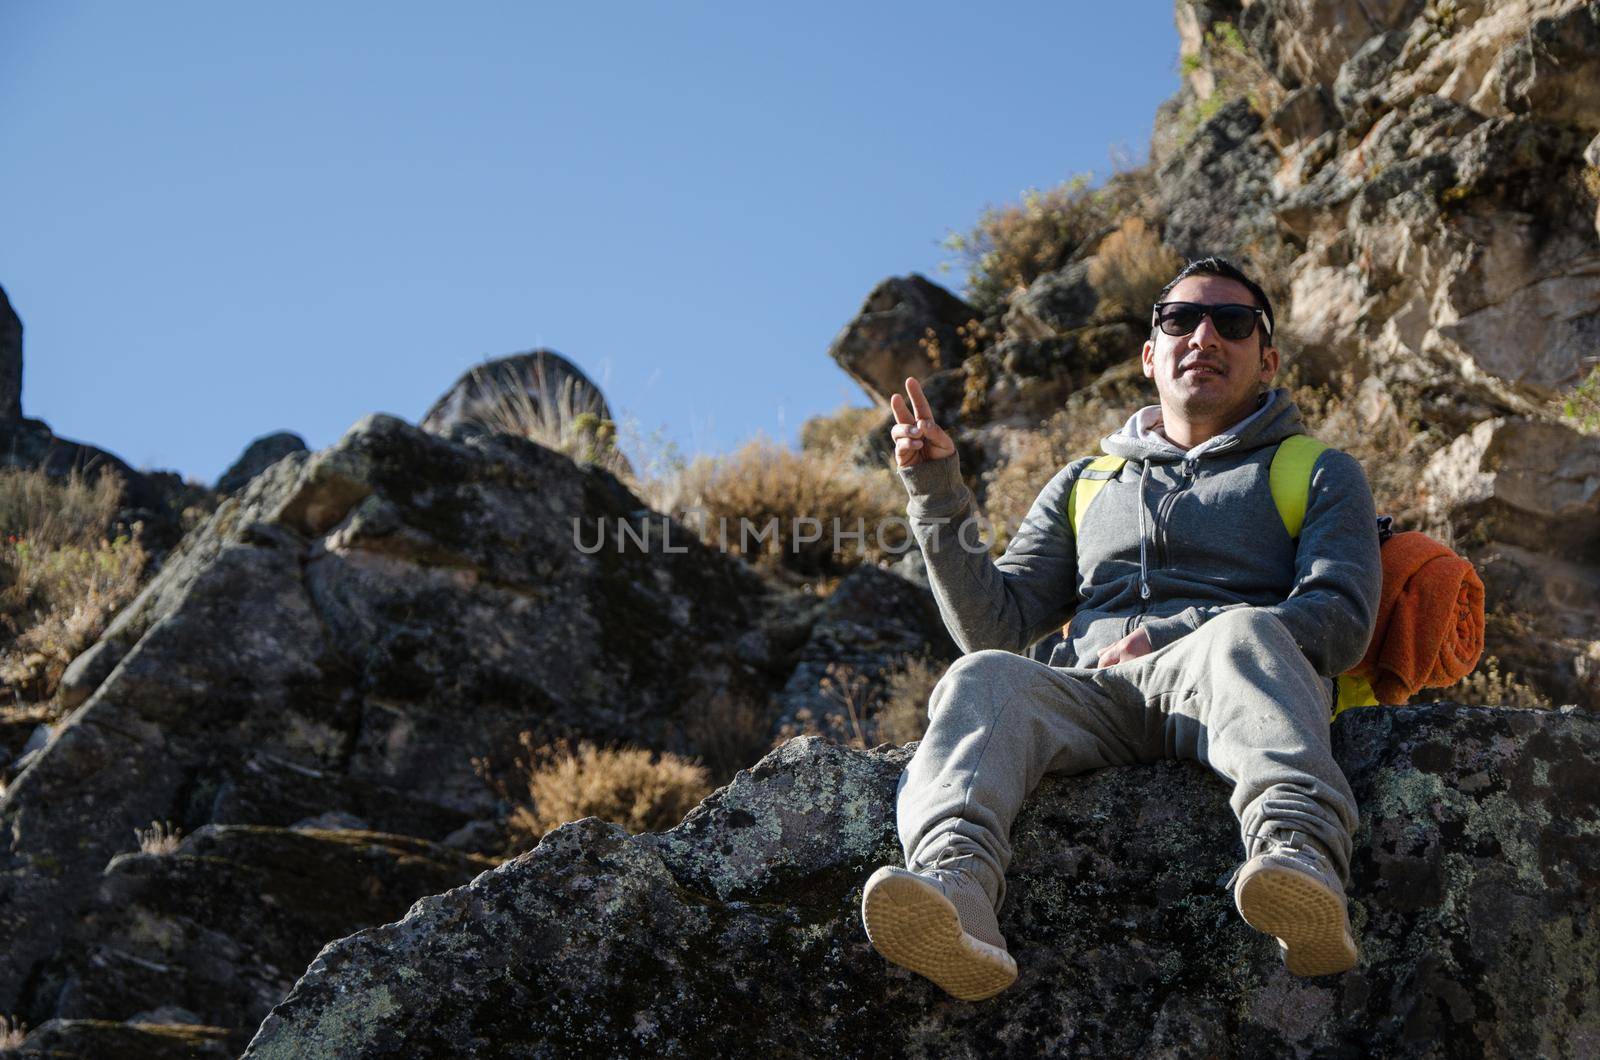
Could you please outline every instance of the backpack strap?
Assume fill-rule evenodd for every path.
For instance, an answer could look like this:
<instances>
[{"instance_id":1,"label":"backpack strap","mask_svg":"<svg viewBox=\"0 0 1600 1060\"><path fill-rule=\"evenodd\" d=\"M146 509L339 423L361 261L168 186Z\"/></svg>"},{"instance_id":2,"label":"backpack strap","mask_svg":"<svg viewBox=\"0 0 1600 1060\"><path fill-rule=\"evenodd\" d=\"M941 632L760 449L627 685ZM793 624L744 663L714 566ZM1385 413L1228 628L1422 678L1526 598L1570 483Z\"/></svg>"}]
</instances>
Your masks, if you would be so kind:
<instances>
[{"instance_id":1,"label":"backpack strap","mask_svg":"<svg viewBox=\"0 0 1600 1060\"><path fill-rule=\"evenodd\" d=\"M1270 466L1269 482L1274 501L1289 536L1297 542L1302 529L1309 496L1311 474L1317 459L1328 446L1307 434L1289 436L1281 442ZM1369 681L1358 673L1351 671L1335 676L1335 702L1332 718L1336 718L1344 710L1354 706L1377 706L1378 702Z\"/></svg>"},{"instance_id":2,"label":"backpack strap","mask_svg":"<svg viewBox=\"0 0 1600 1060\"><path fill-rule=\"evenodd\" d=\"M1298 540L1308 502L1311 473L1317 459L1328 445L1308 435L1301 434L1288 437L1279 444L1269 469L1269 486L1281 519L1291 538ZM1103 455L1091 461L1074 482L1069 494L1068 517L1075 536L1086 511L1106 482L1117 477L1126 462L1125 457Z\"/></svg>"},{"instance_id":3,"label":"backpack strap","mask_svg":"<svg viewBox=\"0 0 1600 1060\"><path fill-rule=\"evenodd\" d=\"M1308 503L1311 474L1316 461L1322 452L1328 448L1326 444L1308 435L1298 434L1284 439L1279 445L1270 465L1269 476L1270 490L1284 526L1292 540L1298 541Z\"/></svg>"},{"instance_id":4,"label":"backpack strap","mask_svg":"<svg viewBox=\"0 0 1600 1060\"><path fill-rule=\"evenodd\" d=\"M1068 519L1076 539L1079 525L1090 504L1107 482L1117 476L1127 459L1112 455L1103 455L1091 461L1074 482L1069 492L1068 505Z\"/></svg>"},{"instance_id":5,"label":"backpack strap","mask_svg":"<svg viewBox=\"0 0 1600 1060\"><path fill-rule=\"evenodd\" d=\"M1336 698L1332 719L1336 719L1341 712L1351 707L1380 705L1367 678L1356 672L1351 671L1335 677Z\"/></svg>"}]
</instances>

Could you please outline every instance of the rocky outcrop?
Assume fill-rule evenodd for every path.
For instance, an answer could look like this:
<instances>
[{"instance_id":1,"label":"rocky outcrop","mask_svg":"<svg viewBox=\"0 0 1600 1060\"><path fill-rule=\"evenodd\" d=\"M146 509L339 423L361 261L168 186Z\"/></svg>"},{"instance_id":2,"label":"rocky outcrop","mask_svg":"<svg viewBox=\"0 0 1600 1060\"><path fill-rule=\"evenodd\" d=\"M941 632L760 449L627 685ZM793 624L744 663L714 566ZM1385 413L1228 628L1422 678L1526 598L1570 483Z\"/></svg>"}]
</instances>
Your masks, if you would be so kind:
<instances>
[{"instance_id":1,"label":"rocky outcrop","mask_svg":"<svg viewBox=\"0 0 1600 1060\"><path fill-rule=\"evenodd\" d=\"M1422 477L1432 515L1447 525L1465 528L1457 547L1471 554L1489 597L1510 606L1516 613L1538 616L1545 635L1525 638L1501 653L1502 661L1522 673L1538 672L1562 699L1600 711L1600 642L1595 641L1596 600L1600 600L1600 438L1580 434L1567 425L1533 419L1500 417L1482 422L1433 456Z\"/></svg>"},{"instance_id":2,"label":"rocky outcrop","mask_svg":"<svg viewBox=\"0 0 1600 1060\"><path fill-rule=\"evenodd\" d=\"M1583 713L1435 706L1352 710L1334 725L1337 753L1362 806L1351 901L1362 963L1342 976L1297 980L1282 969L1275 942L1240 921L1224 883L1241 853L1224 783L1195 764L1175 762L1045 778L1018 818L1002 924L1022 976L1008 991L980 1005L958 1002L873 952L858 921L862 884L877 864L901 862L892 822L896 785L911 747L850 751L807 737L787 743L713 795L672 831L631 837L593 817L561 827L533 850L456 890L420 901L403 920L329 944L251 1042L246 1057L453 1055L751 1055L907 1056L1078 1055L1583 1055L1600 1030L1600 797L1586 779L1600 764L1600 720Z\"/></svg>"},{"instance_id":3,"label":"rocky outcrop","mask_svg":"<svg viewBox=\"0 0 1600 1060\"><path fill-rule=\"evenodd\" d=\"M85 699L43 745L13 764L0 813L0 1008L36 1026L51 1018L130 1017L133 979L118 979L109 951L172 969L149 979L141 1009L164 998L215 1026L240 1028L269 1000L274 977L254 971L263 959L288 978L325 940L387 916L473 870L464 851L491 849L501 806L472 760L503 767L519 732L590 737L694 754L685 723L715 694L764 700L771 680L740 659L735 648L767 586L745 567L647 511L615 478L520 438L457 426L445 438L375 413L326 450L285 455L227 500L116 618L72 687ZM192 838L174 861L117 861L139 848L134 830L167 819ZM157 898L193 916L172 952L139 934L143 914ZM333 903L316 896L389 871L352 864L381 849L398 874L366 897L398 905ZM203 869L228 861L238 881L270 879L280 869L304 881L304 890L274 895L282 884L240 882L232 912ZM297 827L381 832L376 838L309 838L281 832ZM289 924L281 945L249 927L268 912ZM125 985L131 1000L108 1012ZM274 828L259 835L221 825Z\"/></svg>"},{"instance_id":4,"label":"rocky outcrop","mask_svg":"<svg viewBox=\"0 0 1600 1060\"><path fill-rule=\"evenodd\" d=\"M0 288L0 420L22 419L22 406L21 402L23 366L22 351L22 323L10 303L3 288Z\"/></svg>"},{"instance_id":5,"label":"rocky outcrop","mask_svg":"<svg viewBox=\"0 0 1600 1060\"><path fill-rule=\"evenodd\" d=\"M21 322L0 288L0 467L42 471L54 480L65 481L75 475L92 484L108 473L121 482L121 505L103 531L108 538L123 534L137 540L158 565L183 536L183 513L187 507L207 502L204 487L184 482L178 474L168 471L138 472L114 454L92 445L56 436L45 420L23 417L21 401L23 355Z\"/></svg>"},{"instance_id":6,"label":"rocky outcrop","mask_svg":"<svg viewBox=\"0 0 1600 1060\"><path fill-rule=\"evenodd\" d=\"M306 442L296 433L285 431L279 431L254 439L235 462L219 477L214 488L220 494L236 493L252 478L283 457L291 453L307 450Z\"/></svg>"},{"instance_id":7,"label":"rocky outcrop","mask_svg":"<svg viewBox=\"0 0 1600 1060\"><path fill-rule=\"evenodd\" d=\"M915 272L905 277L891 277L879 283L865 299L855 317L842 328L829 347L829 356L866 391L875 402L887 408L891 394L901 392L907 375L920 379L937 371L957 369L968 351L958 330L980 315L974 309L944 288ZM938 351L938 362L930 355L930 334Z\"/></svg>"},{"instance_id":8,"label":"rocky outcrop","mask_svg":"<svg viewBox=\"0 0 1600 1060\"><path fill-rule=\"evenodd\" d=\"M257 1027L327 940L401 917L418 896L448 890L493 867L495 861L408 837L365 830L352 818L329 828L307 822L294 828L209 824L182 840L173 852L117 854L103 871L97 891L59 957L45 963L35 974L33 991L55 997L56 1018L145 1021L164 1008L176 1007L190 1014L189 1022L232 1028Z\"/></svg>"}]
</instances>

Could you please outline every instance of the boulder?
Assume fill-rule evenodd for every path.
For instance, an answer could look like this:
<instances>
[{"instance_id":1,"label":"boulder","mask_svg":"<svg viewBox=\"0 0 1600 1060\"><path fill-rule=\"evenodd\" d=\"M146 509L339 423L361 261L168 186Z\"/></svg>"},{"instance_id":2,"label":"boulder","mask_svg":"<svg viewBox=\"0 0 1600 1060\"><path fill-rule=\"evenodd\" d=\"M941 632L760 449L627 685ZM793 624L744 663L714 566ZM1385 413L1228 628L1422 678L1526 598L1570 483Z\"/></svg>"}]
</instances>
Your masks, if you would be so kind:
<instances>
[{"instance_id":1,"label":"boulder","mask_svg":"<svg viewBox=\"0 0 1600 1060\"><path fill-rule=\"evenodd\" d=\"M411 837L358 830L295 829L210 824L183 838L173 852L129 852L111 859L67 946L37 972L32 992L53 997L56 1018L130 1020L142 1012L175 1005L191 1013L205 1013L210 1024L238 1030L257 1027L327 940L400 918L417 897L458 887L495 863Z\"/></svg>"},{"instance_id":2,"label":"boulder","mask_svg":"<svg viewBox=\"0 0 1600 1060\"><path fill-rule=\"evenodd\" d=\"M739 561L704 547L681 527L653 514L612 476L521 438L460 425L443 438L391 416L374 413L322 452L292 452L259 474L192 533L145 589L116 616L101 639L118 645L115 665L86 667L79 690L88 696L0 796L0 1006L34 1025L62 1015L39 970L68 944L67 930L90 906L112 859L137 848L133 829L170 819L188 835L216 823L288 825L334 811L371 825L437 839L505 811L473 760L506 767L520 731L615 740L693 755L684 722L718 693L763 701L771 681L738 658L734 645L756 622L749 606L766 585ZM603 547L587 547L603 527Z\"/></svg>"},{"instance_id":3,"label":"boulder","mask_svg":"<svg viewBox=\"0 0 1600 1060\"><path fill-rule=\"evenodd\" d=\"M251 442L240 456L219 478L214 488L218 493L225 494L235 493L257 474L290 453L307 450L307 446L299 435L289 431L281 431L258 437Z\"/></svg>"},{"instance_id":4,"label":"boulder","mask_svg":"<svg viewBox=\"0 0 1600 1060\"><path fill-rule=\"evenodd\" d=\"M1463 530L1470 526L1477 536L1540 551L1561 553L1571 560L1600 566L1600 439L1559 423L1521 418L1500 418L1484 421L1434 455L1422 476L1431 513Z\"/></svg>"},{"instance_id":5,"label":"boulder","mask_svg":"<svg viewBox=\"0 0 1600 1060\"><path fill-rule=\"evenodd\" d=\"M879 283L867 297L855 317L842 328L829 347L829 356L866 391L874 401L887 408L891 394L901 392L907 375L923 380L936 371L958 369L966 355L965 345L957 331L981 314L949 291L915 272L905 277L891 277ZM937 364L930 356L928 343L930 330L940 352Z\"/></svg>"},{"instance_id":6,"label":"boulder","mask_svg":"<svg viewBox=\"0 0 1600 1060\"><path fill-rule=\"evenodd\" d=\"M1544 120L1571 124L1592 133L1600 130L1600 3L1589 2L1532 21L1525 32L1500 55L1496 76L1504 105L1512 112L1537 115Z\"/></svg>"},{"instance_id":7,"label":"boulder","mask_svg":"<svg viewBox=\"0 0 1600 1060\"><path fill-rule=\"evenodd\" d=\"M3 288L0 288L0 420L22 419L21 401L23 374L22 343L22 323L10 303Z\"/></svg>"},{"instance_id":8,"label":"boulder","mask_svg":"<svg viewBox=\"0 0 1600 1060\"><path fill-rule=\"evenodd\" d=\"M1600 1030L1600 792L1587 780L1600 765L1600 719L1579 713L1433 705L1348 711L1334 725L1335 752L1363 808L1353 859L1352 922L1362 954L1357 969L1334 978L1295 979L1282 966L1275 940L1252 931L1235 913L1226 878L1242 854L1225 783L1195 763L1172 762L1045 778L1018 816L1001 925L1022 972L1017 984L981 1005L954 1001L925 979L885 962L871 947L860 924L861 885L878 864L902 862L893 820L897 783L915 745L852 752L810 737L791 740L719 790L671 831L634 836L592 817L548 833L537 848L453 891L420 901L404 919L326 946L251 1041L245 1057L453 1055L668 1055L991 1056L999 1049L1021 1055L1579 1055Z\"/></svg>"}]
</instances>

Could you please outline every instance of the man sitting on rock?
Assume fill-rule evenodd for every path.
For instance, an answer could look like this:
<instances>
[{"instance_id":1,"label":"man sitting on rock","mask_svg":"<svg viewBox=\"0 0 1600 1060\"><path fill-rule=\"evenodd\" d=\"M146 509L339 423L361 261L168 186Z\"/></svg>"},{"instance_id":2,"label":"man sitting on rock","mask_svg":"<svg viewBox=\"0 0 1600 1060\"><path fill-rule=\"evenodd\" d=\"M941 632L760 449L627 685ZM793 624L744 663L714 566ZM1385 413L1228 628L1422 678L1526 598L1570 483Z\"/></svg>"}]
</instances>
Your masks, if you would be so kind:
<instances>
[{"instance_id":1,"label":"man sitting on rock","mask_svg":"<svg viewBox=\"0 0 1600 1060\"><path fill-rule=\"evenodd\" d=\"M930 694L928 729L900 780L896 820L907 867L883 866L866 882L861 915L878 952L966 1001L991 997L1014 982L1018 970L998 926L1014 818L1043 775L1180 757L1204 762L1232 784L1231 808L1241 823L1246 859L1232 880L1236 907L1252 928L1277 937L1288 971L1308 977L1349 970L1358 960L1344 897L1358 808L1329 746L1336 677L1360 661L1374 629L1382 576L1373 497L1359 462L1331 447L1315 459L1299 542L1289 537L1269 487L1268 469L1279 441L1307 431L1287 388L1266 389L1280 365L1266 293L1231 263L1215 257L1189 263L1162 291L1142 353L1143 372L1155 382L1161 403L1140 409L1101 448L1128 461L1100 489L1074 532L1068 511L1069 492L1094 458L1075 460L1048 482L1000 559L991 562L970 521L974 506L949 435L936 423L917 379L905 380L911 406L894 394L896 458L910 497L908 510L943 618L963 652ZM1071 627L1046 664L1022 654L1070 618Z\"/></svg>"}]
</instances>

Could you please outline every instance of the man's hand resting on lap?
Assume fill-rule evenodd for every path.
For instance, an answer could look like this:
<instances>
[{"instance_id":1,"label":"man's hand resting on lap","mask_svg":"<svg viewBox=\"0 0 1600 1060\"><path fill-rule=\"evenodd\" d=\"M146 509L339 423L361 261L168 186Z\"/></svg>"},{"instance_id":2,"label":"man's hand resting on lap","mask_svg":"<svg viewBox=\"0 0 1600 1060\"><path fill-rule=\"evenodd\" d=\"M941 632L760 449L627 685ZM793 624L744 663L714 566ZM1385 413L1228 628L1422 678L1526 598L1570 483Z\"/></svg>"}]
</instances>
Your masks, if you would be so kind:
<instances>
[{"instance_id":1,"label":"man's hand resting on lap","mask_svg":"<svg viewBox=\"0 0 1600 1060\"><path fill-rule=\"evenodd\" d=\"M1118 664L1150 653L1154 650L1150 643L1145 627L1139 626L1131 633L1101 650L1097 662L1097 667L1104 667Z\"/></svg>"}]
</instances>

